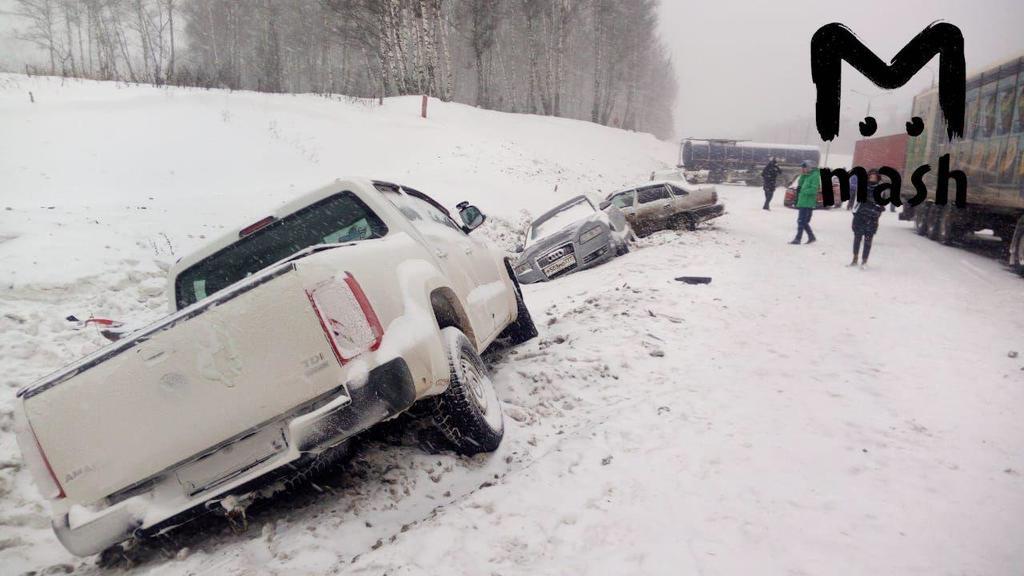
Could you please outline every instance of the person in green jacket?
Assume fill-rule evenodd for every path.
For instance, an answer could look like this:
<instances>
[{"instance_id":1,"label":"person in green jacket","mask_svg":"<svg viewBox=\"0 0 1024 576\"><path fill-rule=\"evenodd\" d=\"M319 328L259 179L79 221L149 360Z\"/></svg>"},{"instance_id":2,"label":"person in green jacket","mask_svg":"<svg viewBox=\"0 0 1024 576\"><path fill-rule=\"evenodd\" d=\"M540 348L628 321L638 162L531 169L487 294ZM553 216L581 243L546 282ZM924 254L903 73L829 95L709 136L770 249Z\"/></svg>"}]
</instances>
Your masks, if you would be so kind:
<instances>
[{"instance_id":1,"label":"person in green jacket","mask_svg":"<svg viewBox=\"0 0 1024 576\"><path fill-rule=\"evenodd\" d=\"M802 162L801 167L801 173L797 185L797 196L795 205L798 210L797 235L790 244L800 245L805 230L808 237L807 244L815 242L816 238L809 225L813 212L817 205L817 198L820 187L820 173L806 162Z\"/></svg>"}]
</instances>

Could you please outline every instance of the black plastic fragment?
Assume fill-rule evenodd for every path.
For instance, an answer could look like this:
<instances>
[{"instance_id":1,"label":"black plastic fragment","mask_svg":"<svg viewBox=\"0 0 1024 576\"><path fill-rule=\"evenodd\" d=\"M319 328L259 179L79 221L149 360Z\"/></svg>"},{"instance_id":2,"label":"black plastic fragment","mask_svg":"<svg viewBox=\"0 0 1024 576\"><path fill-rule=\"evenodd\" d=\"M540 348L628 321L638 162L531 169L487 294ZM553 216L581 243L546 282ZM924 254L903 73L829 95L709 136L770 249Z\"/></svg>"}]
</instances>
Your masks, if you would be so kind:
<instances>
[{"instance_id":1,"label":"black plastic fragment","mask_svg":"<svg viewBox=\"0 0 1024 576\"><path fill-rule=\"evenodd\" d=\"M678 281L693 285L700 284L707 284L711 283L712 277L694 276L683 276L675 278L675 280Z\"/></svg>"}]
</instances>

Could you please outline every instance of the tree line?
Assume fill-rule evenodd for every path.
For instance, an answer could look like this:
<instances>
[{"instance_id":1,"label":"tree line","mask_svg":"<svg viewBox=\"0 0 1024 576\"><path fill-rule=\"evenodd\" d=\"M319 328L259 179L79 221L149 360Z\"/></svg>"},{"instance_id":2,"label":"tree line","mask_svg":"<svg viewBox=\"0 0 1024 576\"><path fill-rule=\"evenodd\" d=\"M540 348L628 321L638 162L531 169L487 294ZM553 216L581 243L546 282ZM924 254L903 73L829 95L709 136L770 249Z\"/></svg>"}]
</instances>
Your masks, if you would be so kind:
<instances>
[{"instance_id":1,"label":"tree line","mask_svg":"<svg viewBox=\"0 0 1024 576\"><path fill-rule=\"evenodd\" d=\"M672 64L658 33L657 0L15 0L15 13L21 17L20 37L39 46L49 66L45 73L98 79L275 92L337 94L371 98L420 93L496 110L569 117L670 137L674 131L672 113L677 87Z\"/></svg>"}]
</instances>

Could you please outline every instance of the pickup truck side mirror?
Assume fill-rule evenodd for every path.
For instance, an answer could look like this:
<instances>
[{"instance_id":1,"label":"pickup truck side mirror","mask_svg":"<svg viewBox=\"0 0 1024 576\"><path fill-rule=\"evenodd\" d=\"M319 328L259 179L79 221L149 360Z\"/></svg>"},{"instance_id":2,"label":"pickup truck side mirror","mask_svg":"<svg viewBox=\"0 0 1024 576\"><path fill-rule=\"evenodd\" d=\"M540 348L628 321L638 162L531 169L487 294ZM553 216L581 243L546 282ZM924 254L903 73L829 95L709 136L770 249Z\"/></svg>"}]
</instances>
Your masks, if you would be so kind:
<instances>
[{"instance_id":1,"label":"pickup truck side mirror","mask_svg":"<svg viewBox=\"0 0 1024 576\"><path fill-rule=\"evenodd\" d=\"M458 206L460 218L463 223L463 230L468 233L482 225L487 217L475 206L471 205L467 202L460 202Z\"/></svg>"},{"instance_id":2,"label":"pickup truck side mirror","mask_svg":"<svg viewBox=\"0 0 1024 576\"><path fill-rule=\"evenodd\" d=\"M515 253L520 254L518 253L523 253L525 250L524 246L521 244L517 244L515 248Z\"/></svg>"},{"instance_id":3,"label":"pickup truck side mirror","mask_svg":"<svg viewBox=\"0 0 1024 576\"><path fill-rule=\"evenodd\" d=\"M603 201L599 203L599 208L600 210L604 210L610 206L612 202L608 201Z\"/></svg>"}]
</instances>

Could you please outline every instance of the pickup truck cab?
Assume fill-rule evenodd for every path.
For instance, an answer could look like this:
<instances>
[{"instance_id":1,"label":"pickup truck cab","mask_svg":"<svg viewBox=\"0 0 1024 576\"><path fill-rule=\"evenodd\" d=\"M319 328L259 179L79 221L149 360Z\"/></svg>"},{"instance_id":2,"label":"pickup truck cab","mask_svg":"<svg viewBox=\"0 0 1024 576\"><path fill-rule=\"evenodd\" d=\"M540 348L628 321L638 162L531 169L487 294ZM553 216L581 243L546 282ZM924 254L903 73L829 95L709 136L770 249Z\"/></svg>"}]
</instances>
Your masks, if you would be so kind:
<instances>
[{"instance_id":1,"label":"pickup truck cab","mask_svg":"<svg viewBox=\"0 0 1024 576\"><path fill-rule=\"evenodd\" d=\"M479 209L462 203L458 224L440 204L416 190L385 182L341 179L291 201L259 221L234 230L183 259L170 270L167 294L173 313L19 391L16 412L18 442L41 493L50 500L55 533L69 552L87 556L130 538L159 532L232 496L247 494L265 483L306 469L356 434L423 401L455 451L466 454L496 450L503 435L501 407L479 354L501 335L516 343L537 335L510 265L501 252L469 233L485 220Z\"/></svg>"}]
</instances>

